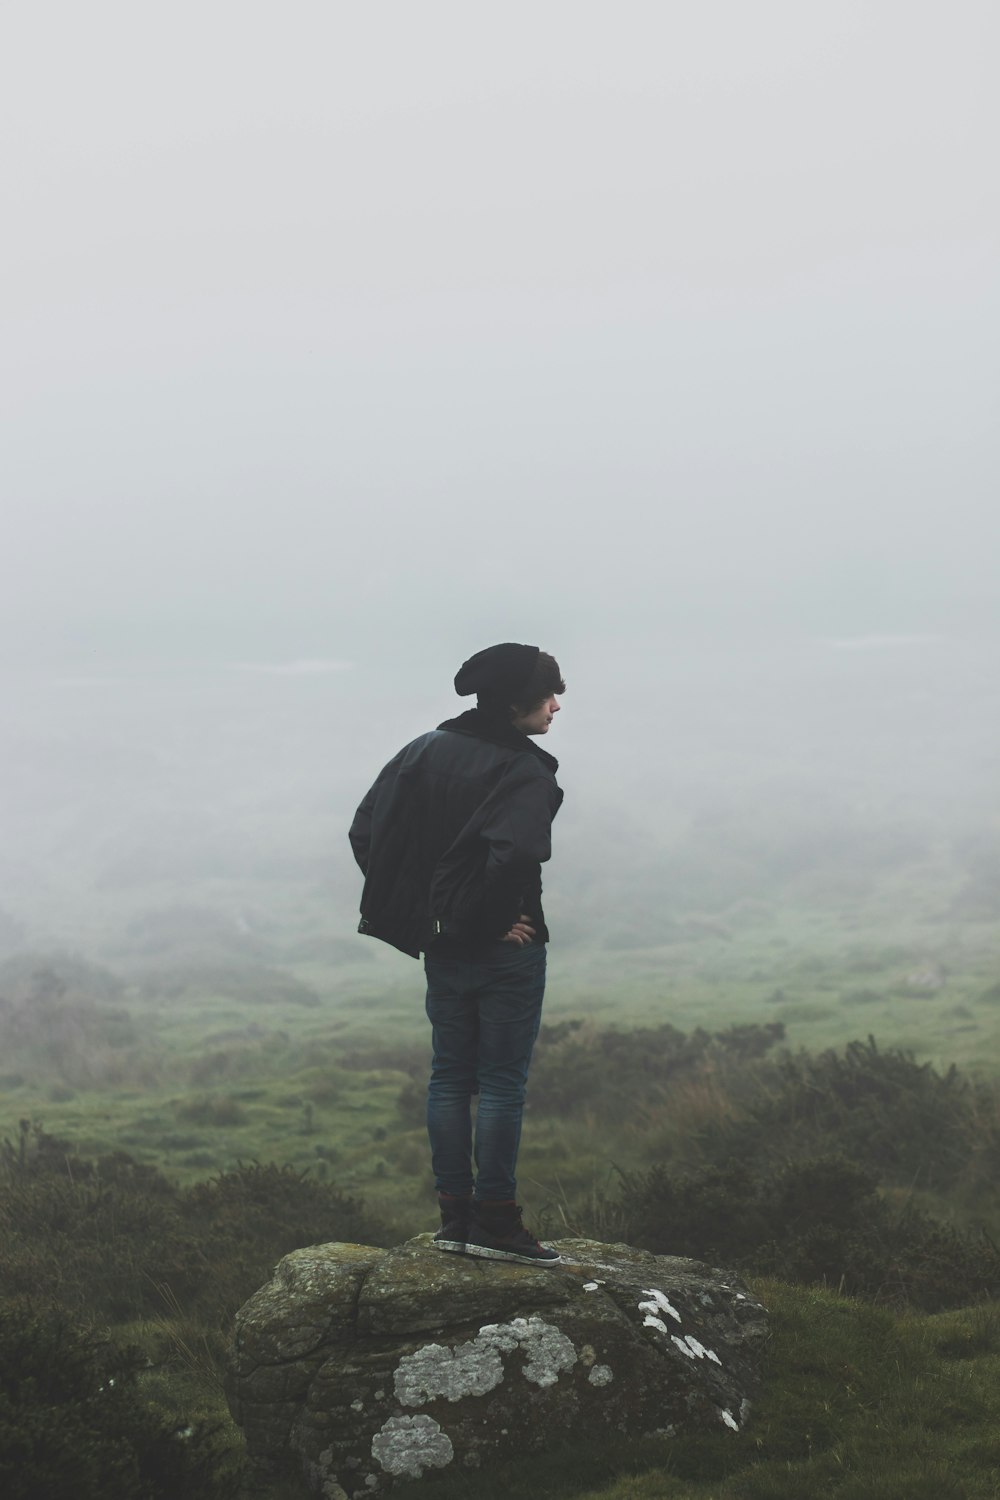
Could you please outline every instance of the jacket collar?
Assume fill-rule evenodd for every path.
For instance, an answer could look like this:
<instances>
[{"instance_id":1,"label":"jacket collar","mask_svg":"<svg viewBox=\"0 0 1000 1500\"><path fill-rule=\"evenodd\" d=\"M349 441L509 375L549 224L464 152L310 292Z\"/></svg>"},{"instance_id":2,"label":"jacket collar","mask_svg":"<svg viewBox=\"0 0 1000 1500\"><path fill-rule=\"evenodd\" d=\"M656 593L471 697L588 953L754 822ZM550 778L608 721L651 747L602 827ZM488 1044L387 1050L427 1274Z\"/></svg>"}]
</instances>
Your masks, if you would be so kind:
<instances>
[{"instance_id":1,"label":"jacket collar","mask_svg":"<svg viewBox=\"0 0 1000 1500\"><path fill-rule=\"evenodd\" d=\"M507 720L500 716L490 714L478 707L464 712L454 719L446 720L437 727L441 730L462 734L508 748L532 753L554 774L558 768L558 760L534 742L532 738L518 730Z\"/></svg>"}]
</instances>

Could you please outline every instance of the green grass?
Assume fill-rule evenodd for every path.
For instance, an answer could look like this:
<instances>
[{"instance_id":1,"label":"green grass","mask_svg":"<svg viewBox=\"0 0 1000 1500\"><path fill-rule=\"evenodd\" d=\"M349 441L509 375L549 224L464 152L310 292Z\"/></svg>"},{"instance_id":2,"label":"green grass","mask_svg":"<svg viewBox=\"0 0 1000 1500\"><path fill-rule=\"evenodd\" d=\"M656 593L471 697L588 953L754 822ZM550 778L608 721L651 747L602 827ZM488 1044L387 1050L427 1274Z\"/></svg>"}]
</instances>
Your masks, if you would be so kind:
<instances>
[{"instance_id":1,"label":"green grass","mask_svg":"<svg viewBox=\"0 0 1000 1500\"><path fill-rule=\"evenodd\" d=\"M420 966L360 939L357 961L282 953L272 961L320 996L313 1006L251 986L247 998L193 988L174 995L152 994L129 972L127 952L105 948L103 961L129 981L118 1002L128 1021L102 1027L99 1040L54 1052L45 1033L4 1052L0 1082L0 1134L17 1143L19 1119L33 1119L89 1156L124 1150L186 1186L253 1160L289 1165L356 1195L403 1238L431 1226L433 1201L419 1097L429 1049ZM854 1500L972 1500L1000 1495L1000 1337L990 1308L903 1318L822 1291L760 1283L773 1316L768 1385L746 1433L571 1454L555 1450L476 1481L479 1496L675 1497L679 1500L798 1500L827 1494ZM888 879L860 900L743 903L721 917L675 924L669 943L647 948L552 947L545 1020L582 1020L591 1027L675 1026L683 1032L781 1020L788 1045L815 1053L874 1033L883 1049L901 1045L940 1067L955 1062L972 1077L1000 1079L1000 937L990 923L941 920L949 892L913 871ZM583 1212L598 1224L625 1171L684 1160L692 1142L732 1108L709 1074L678 1083L667 1102L651 1108L639 1095L621 1119L609 1120L596 1111L563 1118L529 1106L520 1162L521 1197L541 1233L556 1234ZM218 1381L223 1332L166 1303L161 1318L116 1331L143 1344L154 1364L144 1379L156 1399L224 1422L236 1458L242 1443L226 1412ZM966 1224L984 1207L919 1192L917 1202ZM421 1500L469 1495L459 1477L421 1482ZM922 972L933 976L926 990L912 979Z\"/></svg>"},{"instance_id":2,"label":"green grass","mask_svg":"<svg viewBox=\"0 0 1000 1500\"><path fill-rule=\"evenodd\" d=\"M316 960L284 966L321 996L316 1008L291 1003L279 995L271 1005L191 990L168 998L127 987L120 1002L131 1018L121 1047L109 1046L106 1034L92 1059L78 1048L56 1062L39 1046L7 1051L0 1081L0 1134L11 1135L26 1115L92 1154L122 1149L187 1183L252 1159L292 1164L371 1195L379 1209L391 1203L404 1231L426 1228L430 1186L419 1111L401 1116L396 1104L412 1070L423 1071L429 1051L420 966L358 938L358 962L336 966ZM941 902L905 882L889 896L857 910L756 905L736 911L721 939L712 927L654 950L552 949L546 1011L548 1023L583 1018L596 1025L673 1025L684 1031L771 1020L784 1024L788 1045L818 1051L872 1033L884 1048L898 1044L939 1065L955 1062L974 1075L1000 1078L1000 1005L994 997L1000 968L1000 941L987 923L927 924L927 908ZM601 1186L617 1166L635 1167L676 1148L679 1124L638 1117L611 1128L602 1120L551 1121L532 1114L530 1093L521 1170L526 1202L535 1214ZM923 968L941 976L940 989L904 994L908 977ZM690 1100L696 1120L705 1101Z\"/></svg>"}]
</instances>

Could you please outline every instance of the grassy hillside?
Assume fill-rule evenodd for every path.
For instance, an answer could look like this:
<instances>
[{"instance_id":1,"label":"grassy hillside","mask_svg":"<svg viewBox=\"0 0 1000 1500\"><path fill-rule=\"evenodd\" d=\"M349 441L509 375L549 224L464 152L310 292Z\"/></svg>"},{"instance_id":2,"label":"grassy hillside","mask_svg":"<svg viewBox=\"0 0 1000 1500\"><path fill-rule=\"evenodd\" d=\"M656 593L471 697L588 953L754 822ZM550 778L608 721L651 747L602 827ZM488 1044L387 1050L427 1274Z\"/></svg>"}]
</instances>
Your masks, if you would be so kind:
<instances>
[{"instance_id":1,"label":"grassy hillside","mask_svg":"<svg viewBox=\"0 0 1000 1500\"><path fill-rule=\"evenodd\" d=\"M483 1477L483 1497L530 1488L535 1495L785 1500L819 1492L886 1500L993 1495L999 1342L992 1298L1000 1294L1000 944L989 906L969 904L967 874L934 862L855 881L801 876L795 901L742 896L696 909L634 913L553 947L545 1022L533 1067L520 1173L522 1198L540 1232L580 1231L729 1264L753 1279L775 1317L767 1395L745 1436L570 1456L556 1452L512 1474ZM136 1463L152 1464L170 1422L206 1434L191 1492L222 1496L238 1481L242 1449L221 1397L218 1371L233 1312L293 1245L340 1237L393 1241L431 1226L434 1208L422 1114L428 1043L419 966L362 939L332 933L317 890L301 900L287 883L253 906L201 884L193 895L138 884L119 930L84 922L74 950L41 945L13 921L0 931L1 1267L8 1334L28 1294L37 1316L63 1318L40 1342L72 1345L75 1327L109 1330L114 1346L136 1350L128 1379L147 1423ZM447 1479L420 1485L424 1496L458 1494ZM23 1495L56 1494L51 1473Z\"/></svg>"}]
</instances>

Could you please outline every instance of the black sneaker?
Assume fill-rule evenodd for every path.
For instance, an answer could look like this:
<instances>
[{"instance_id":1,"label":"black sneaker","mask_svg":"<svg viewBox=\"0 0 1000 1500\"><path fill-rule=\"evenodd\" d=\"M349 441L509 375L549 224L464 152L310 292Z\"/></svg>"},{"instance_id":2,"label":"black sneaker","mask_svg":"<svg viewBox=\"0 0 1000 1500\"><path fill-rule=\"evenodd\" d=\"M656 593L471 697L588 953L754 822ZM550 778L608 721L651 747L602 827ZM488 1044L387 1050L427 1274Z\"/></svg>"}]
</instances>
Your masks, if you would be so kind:
<instances>
[{"instance_id":1,"label":"black sneaker","mask_svg":"<svg viewBox=\"0 0 1000 1500\"><path fill-rule=\"evenodd\" d=\"M513 1201L500 1203L473 1203L472 1216L466 1231L464 1250L467 1255L500 1260L526 1262L548 1265L559 1262L561 1258L558 1252L543 1245L524 1228L522 1221L522 1210Z\"/></svg>"},{"instance_id":2,"label":"black sneaker","mask_svg":"<svg viewBox=\"0 0 1000 1500\"><path fill-rule=\"evenodd\" d=\"M461 1197L438 1193L441 1216L441 1227L434 1236L433 1241L435 1247L447 1251L464 1252L466 1245L466 1235L472 1213L473 1206L471 1197Z\"/></svg>"}]
</instances>

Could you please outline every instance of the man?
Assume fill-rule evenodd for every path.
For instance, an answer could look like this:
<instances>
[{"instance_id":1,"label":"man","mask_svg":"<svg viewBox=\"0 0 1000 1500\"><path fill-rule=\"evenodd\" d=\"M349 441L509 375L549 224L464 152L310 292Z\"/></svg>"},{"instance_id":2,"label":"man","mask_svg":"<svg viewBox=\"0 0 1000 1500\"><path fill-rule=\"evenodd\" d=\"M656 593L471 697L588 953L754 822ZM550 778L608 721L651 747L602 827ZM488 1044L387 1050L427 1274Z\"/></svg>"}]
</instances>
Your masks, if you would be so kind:
<instances>
[{"instance_id":1,"label":"man","mask_svg":"<svg viewBox=\"0 0 1000 1500\"><path fill-rule=\"evenodd\" d=\"M526 1231L516 1201L516 1165L528 1068L541 1017L548 935L541 903L541 864L550 857L550 826L563 798L554 776L559 763L533 740L548 733L565 687L556 660L533 646L507 642L479 652L464 663L454 680L459 696L477 695L477 706L411 742L385 767L357 811L349 838L365 878L359 929L416 958L425 955L427 1013L432 1025L433 1058L426 1116L441 1214L438 1248L490 1258L551 1264L560 1258ZM479 1094L474 1146L471 1123L471 1098Z\"/></svg>"}]
</instances>

